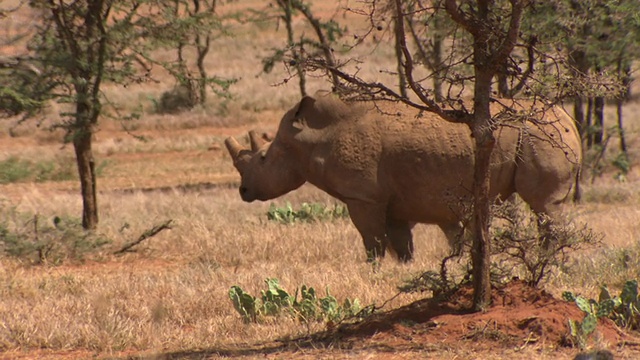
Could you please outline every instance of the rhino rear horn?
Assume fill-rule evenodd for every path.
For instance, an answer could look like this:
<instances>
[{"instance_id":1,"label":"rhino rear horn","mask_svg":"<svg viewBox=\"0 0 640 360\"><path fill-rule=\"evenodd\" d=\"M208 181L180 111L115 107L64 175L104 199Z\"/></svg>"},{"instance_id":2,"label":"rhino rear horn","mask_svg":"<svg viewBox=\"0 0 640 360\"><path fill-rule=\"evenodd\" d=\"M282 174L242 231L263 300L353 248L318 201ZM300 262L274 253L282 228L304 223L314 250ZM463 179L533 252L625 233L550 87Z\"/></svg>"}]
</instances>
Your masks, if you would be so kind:
<instances>
[{"instance_id":1,"label":"rhino rear horn","mask_svg":"<svg viewBox=\"0 0 640 360\"><path fill-rule=\"evenodd\" d=\"M257 152L266 142L255 130L251 130L250 132L249 130L249 136L251 147L251 151L253 152Z\"/></svg>"},{"instance_id":2,"label":"rhino rear horn","mask_svg":"<svg viewBox=\"0 0 640 360\"><path fill-rule=\"evenodd\" d=\"M232 137L230 137L225 140L225 144L231 156L234 161L236 160L241 150L243 150L242 146L238 143L236 139Z\"/></svg>"}]
</instances>

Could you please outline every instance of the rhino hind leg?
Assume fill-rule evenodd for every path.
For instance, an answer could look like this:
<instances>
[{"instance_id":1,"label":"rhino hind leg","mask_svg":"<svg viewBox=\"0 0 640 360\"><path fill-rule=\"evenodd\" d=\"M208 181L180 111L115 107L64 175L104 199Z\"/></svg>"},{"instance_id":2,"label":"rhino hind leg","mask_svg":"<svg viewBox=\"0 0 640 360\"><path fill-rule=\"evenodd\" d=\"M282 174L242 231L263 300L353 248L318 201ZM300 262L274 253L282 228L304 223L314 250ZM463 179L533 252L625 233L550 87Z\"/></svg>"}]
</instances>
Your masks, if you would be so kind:
<instances>
[{"instance_id":1,"label":"rhino hind leg","mask_svg":"<svg viewBox=\"0 0 640 360\"><path fill-rule=\"evenodd\" d=\"M408 262L413 259L414 248L412 232L413 224L408 222L392 219L387 219L387 233L389 248L396 256L399 261L404 262Z\"/></svg>"},{"instance_id":2,"label":"rhino hind leg","mask_svg":"<svg viewBox=\"0 0 640 360\"><path fill-rule=\"evenodd\" d=\"M362 237L366 252L368 262L373 262L380 258L384 257L386 248L388 244L386 232L385 205L368 203L363 201L352 200L346 202L351 220Z\"/></svg>"}]
</instances>

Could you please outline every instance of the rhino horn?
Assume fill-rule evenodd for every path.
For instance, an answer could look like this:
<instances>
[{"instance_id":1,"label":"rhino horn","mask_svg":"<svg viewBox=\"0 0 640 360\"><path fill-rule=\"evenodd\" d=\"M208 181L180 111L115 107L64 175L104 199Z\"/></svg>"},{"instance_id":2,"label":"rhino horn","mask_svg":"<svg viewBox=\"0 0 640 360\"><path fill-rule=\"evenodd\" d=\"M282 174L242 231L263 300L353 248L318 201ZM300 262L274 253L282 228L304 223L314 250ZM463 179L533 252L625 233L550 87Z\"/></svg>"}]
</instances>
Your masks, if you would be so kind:
<instances>
[{"instance_id":1,"label":"rhino horn","mask_svg":"<svg viewBox=\"0 0 640 360\"><path fill-rule=\"evenodd\" d=\"M249 136L251 147L251 151L253 152L257 152L266 142L255 130L251 130L250 132L249 130Z\"/></svg>"},{"instance_id":2,"label":"rhino horn","mask_svg":"<svg viewBox=\"0 0 640 360\"><path fill-rule=\"evenodd\" d=\"M225 140L225 144L231 156L234 161L237 159L239 154L241 150L243 150L242 146L238 143L236 139L232 137L230 137Z\"/></svg>"}]
</instances>

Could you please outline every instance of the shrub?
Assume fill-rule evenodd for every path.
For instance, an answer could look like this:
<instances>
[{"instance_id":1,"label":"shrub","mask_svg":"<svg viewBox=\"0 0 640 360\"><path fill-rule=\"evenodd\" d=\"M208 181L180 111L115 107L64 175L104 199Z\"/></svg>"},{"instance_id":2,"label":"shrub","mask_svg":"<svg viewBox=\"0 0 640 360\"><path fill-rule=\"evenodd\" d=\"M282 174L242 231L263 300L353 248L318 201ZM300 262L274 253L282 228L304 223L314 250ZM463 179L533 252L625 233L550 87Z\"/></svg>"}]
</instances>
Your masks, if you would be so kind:
<instances>
[{"instance_id":1,"label":"shrub","mask_svg":"<svg viewBox=\"0 0 640 360\"><path fill-rule=\"evenodd\" d=\"M50 219L44 218L39 215L33 215L19 212L14 208L6 208L2 209L3 217L0 221L0 242L1 248L5 254L15 257L33 264L60 264L68 260L83 260L87 254L97 251L111 241L95 233L83 231L80 220L67 217L56 216Z\"/></svg>"},{"instance_id":2,"label":"shrub","mask_svg":"<svg viewBox=\"0 0 640 360\"><path fill-rule=\"evenodd\" d=\"M245 322L259 322L263 317L286 315L296 318L300 321L307 323L313 321L329 321L335 323L357 315L361 315L361 307L358 300L345 299L342 304L326 290L326 294L323 298L318 296L314 288L303 285L293 296L280 287L278 280L273 278L267 278L265 282L267 286L267 290L262 290L260 298L255 297L247 293L238 286L232 286L229 291L229 296L236 310L242 317Z\"/></svg>"},{"instance_id":3,"label":"shrub","mask_svg":"<svg viewBox=\"0 0 640 360\"><path fill-rule=\"evenodd\" d=\"M496 273L501 273L510 278L514 272L523 274L525 280L531 285L536 286L548 277L553 270L557 269L567 262L569 252L597 244L603 236L595 233L585 225L577 225L573 222L560 219L552 220L546 216L538 217L530 210L514 202L507 201L493 208L493 216L496 221L493 230L492 250L494 254Z\"/></svg>"},{"instance_id":4,"label":"shrub","mask_svg":"<svg viewBox=\"0 0 640 360\"><path fill-rule=\"evenodd\" d=\"M196 104L192 91L187 86L177 86L172 89L163 93L160 98L160 99L156 104L156 112L162 114L175 114L187 110L192 109Z\"/></svg>"},{"instance_id":5,"label":"shrub","mask_svg":"<svg viewBox=\"0 0 640 360\"><path fill-rule=\"evenodd\" d=\"M63 158L34 162L27 160L20 159L14 156L12 156L0 162L0 184L34 181L34 182L57 181L63 181L77 179L77 174L74 160ZM102 170L103 164L97 168L97 172Z\"/></svg>"},{"instance_id":6,"label":"shrub","mask_svg":"<svg viewBox=\"0 0 640 360\"><path fill-rule=\"evenodd\" d=\"M272 203L267 213L267 220L279 222L285 224L292 224L296 222L305 222L322 221L335 219L348 218L348 211L345 205L337 204L332 208L328 208L326 205L318 203L302 203L299 210L294 210L291 204L288 201L284 207L278 207Z\"/></svg>"}]
</instances>

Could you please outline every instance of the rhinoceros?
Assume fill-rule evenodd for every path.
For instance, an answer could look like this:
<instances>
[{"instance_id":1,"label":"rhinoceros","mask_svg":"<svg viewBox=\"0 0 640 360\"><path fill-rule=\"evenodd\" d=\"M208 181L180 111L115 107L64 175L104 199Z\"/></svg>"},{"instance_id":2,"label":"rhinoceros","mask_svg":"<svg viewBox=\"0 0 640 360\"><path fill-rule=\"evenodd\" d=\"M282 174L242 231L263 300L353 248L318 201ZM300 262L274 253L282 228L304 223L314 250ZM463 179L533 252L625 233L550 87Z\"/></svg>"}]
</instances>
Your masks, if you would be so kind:
<instances>
[{"instance_id":1,"label":"rhinoceros","mask_svg":"<svg viewBox=\"0 0 640 360\"><path fill-rule=\"evenodd\" d=\"M241 177L239 192L245 202L270 200L290 192L308 182L345 203L352 221L362 237L369 262L383 256L388 249L401 261L411 260L414 251L412 228L417 223L435 224L441 228L452 245L460 238L462 213L465 207L463 199L470 199L473 183L474 159L474 144L469 127L464 124L447 121L433 113L422 112L397 102L385 101L345 103L334 95L317 95L305 97L283 116L273 141L266 142L250 131L251 149L245 149L232 137L226 139L225 144ZM494 132L496 140L492 157L490 191L492 198L506 199L515 192L538 214L558 215L560 204L569 198L577 178L582 160L580 136L573 119L561 108L538 106L535 112L519 101L505 100L492 103L492 116L519 120L501 122ZM523 113L529 113L529 121L522 121Z\"/></svg>"}]
</instances>

